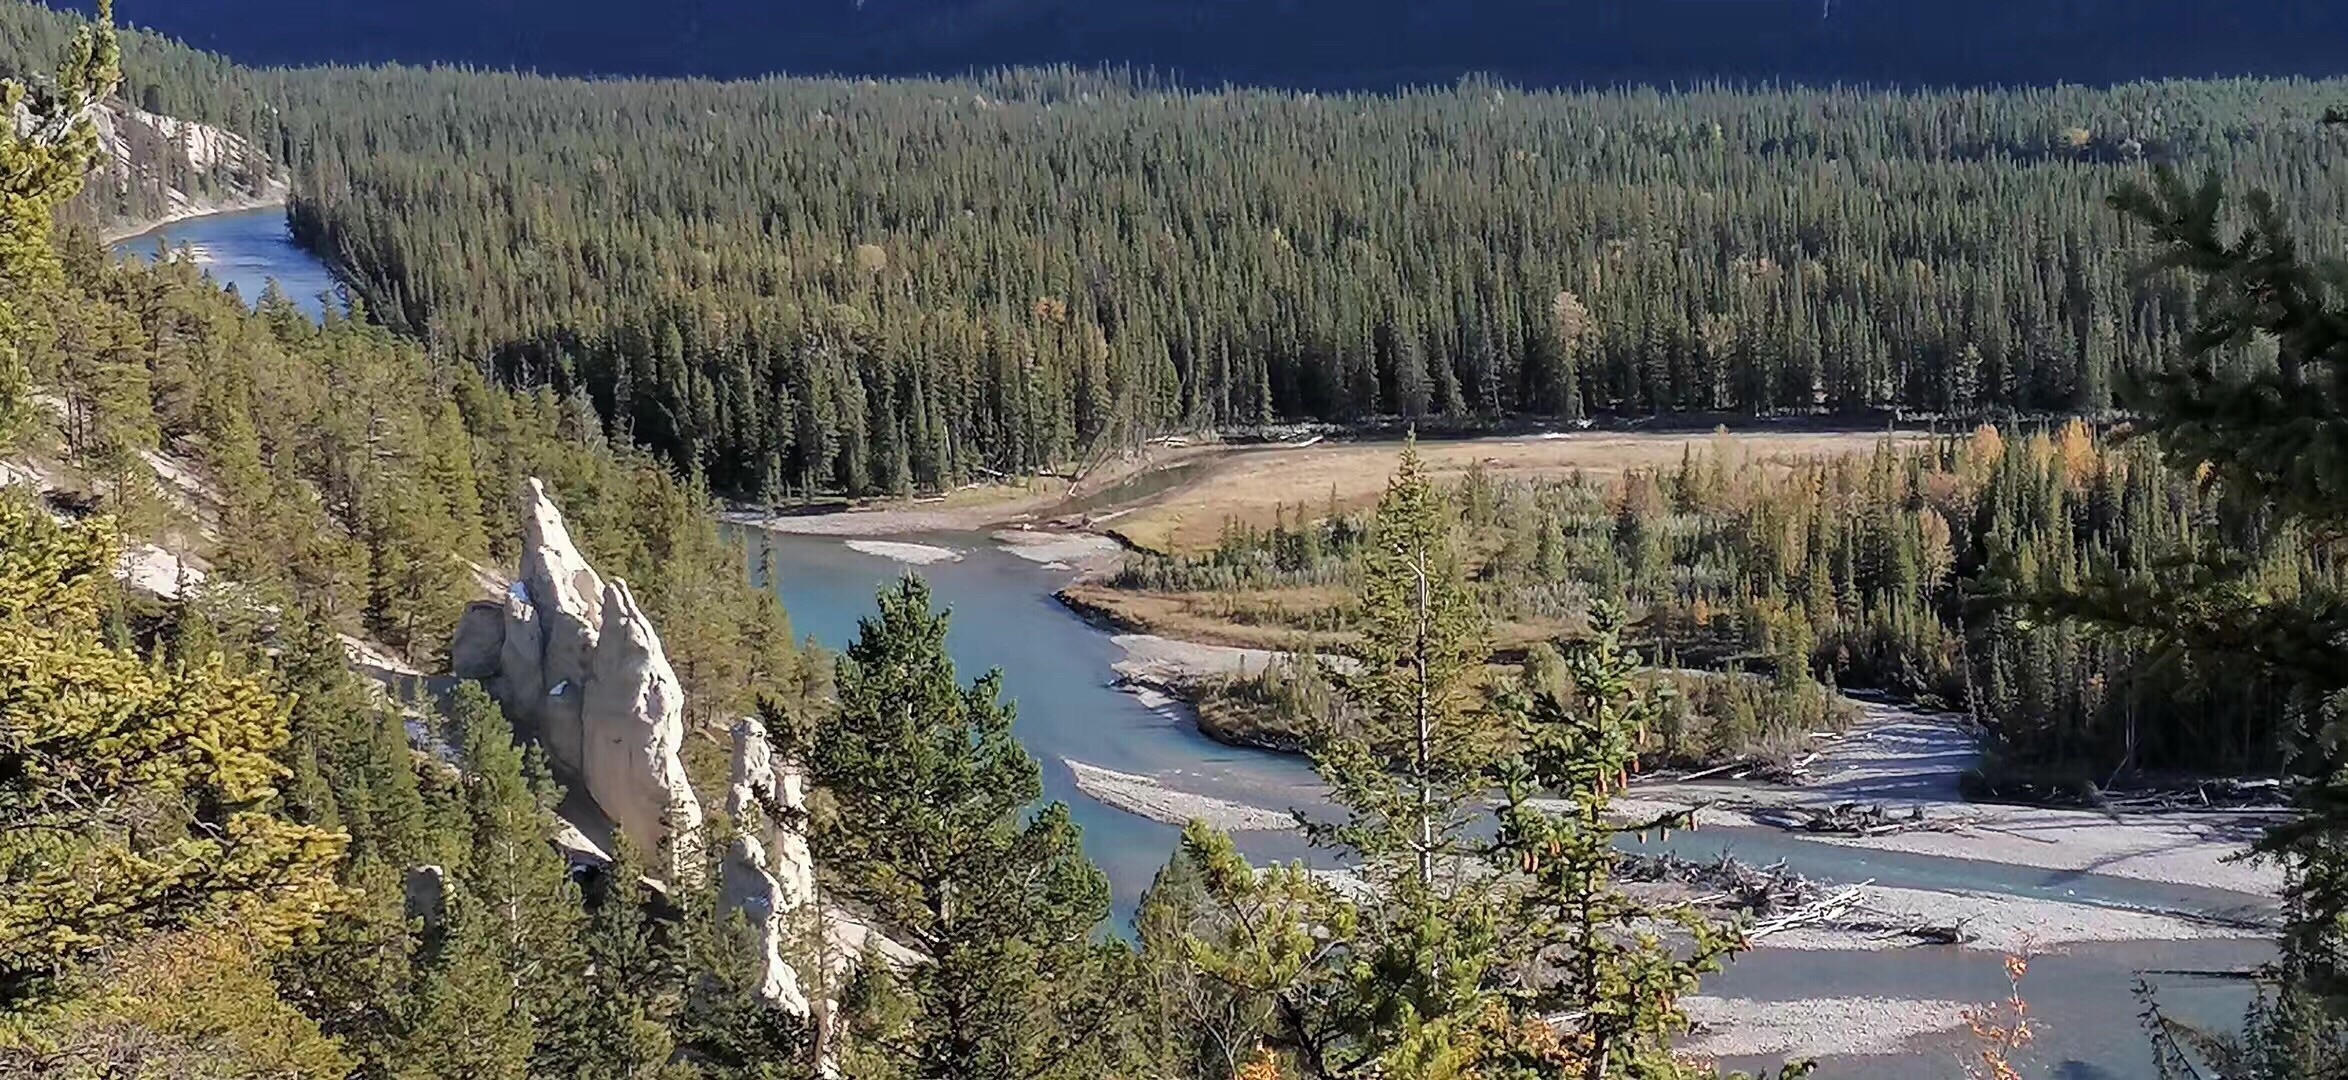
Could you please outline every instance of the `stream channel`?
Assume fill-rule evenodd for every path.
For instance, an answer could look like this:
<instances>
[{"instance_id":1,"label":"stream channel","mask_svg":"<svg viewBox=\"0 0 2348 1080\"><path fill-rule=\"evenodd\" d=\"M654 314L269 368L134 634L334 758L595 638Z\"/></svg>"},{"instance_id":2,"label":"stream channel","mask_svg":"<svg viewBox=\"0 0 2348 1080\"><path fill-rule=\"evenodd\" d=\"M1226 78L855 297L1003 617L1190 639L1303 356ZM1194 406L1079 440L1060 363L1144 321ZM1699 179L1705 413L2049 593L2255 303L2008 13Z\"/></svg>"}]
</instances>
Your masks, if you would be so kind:
<instances>
[{"instance_id":1,"label":"stream channel","mask_svg":"<svg viewBox=\"0 0 2348 1080\"><path fill-rule=\"evenodd\" d=\"M1113 685L1123 646L1063 607L1052 595L1071 575L1014 555L981 533L891 538L955 550L962 559L913 569L930 583L936 603L953 611L948 646L966 682L992 668L1004 672L1006 698L1017 704L1017 735L1042 765L1047 799L1066 802L1084 829L1086 849L1110 877L1121 928L1178 842L1179 829L1097 802L1078 789L1070 762L1150 777L1171 789L1275 810L1324 808L1314 775L1300 758L1215 744L1174 711L1157 709ZM2028 1054L2026 1075L2081 1080L2155 1075L2132 991L2139 970L2230 969L2258 963L2272 952L2265 943L2207 940L2079 944L2034 959L2025 988L2044 1033ZM1755 865L1781 861L1815 879L2185 913L2233 914L2261 902L2240 892L1818 843L1764 828L1709 828L1672 836L1668 849L1694 859L1728 852ZM1761 949L1706 982L1705 993L1742 1002L1869 998L1990 1004L2008 994L2000 955L1952 946L1873 950ZM756 566L769 556L795 631L836 650L852 641L879 588L910 569L896 562L850 549L841 539L746 533ZM1961 1077L1962 1037L1920 1036L1894 1054L1827 1059L1819 1075L1906 1078ZM2247 995L2238 983L2163 979L2159 1001L2173 1015L2224 1031L2236 1024ZM1241 849L1258 861L1329 860L1288 833L1237 833ZM1774 1059L1733 1057L1726 1063L1751 1068Z\"/></svg>"}]
</instances>

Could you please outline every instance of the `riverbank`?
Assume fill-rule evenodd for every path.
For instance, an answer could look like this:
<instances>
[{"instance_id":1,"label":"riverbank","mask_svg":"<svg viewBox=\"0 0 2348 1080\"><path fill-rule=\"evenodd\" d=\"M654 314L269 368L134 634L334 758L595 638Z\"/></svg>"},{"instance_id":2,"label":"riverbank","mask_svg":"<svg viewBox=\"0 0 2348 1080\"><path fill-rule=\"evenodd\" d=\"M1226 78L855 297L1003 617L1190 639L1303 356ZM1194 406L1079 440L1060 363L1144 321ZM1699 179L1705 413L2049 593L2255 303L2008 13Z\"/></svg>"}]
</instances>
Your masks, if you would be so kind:
<instances>
[{"instance_id":1,"label":"riverbank","mask_svg":"<svg viewBox=\"0 0 2348 1080\"><path fill-rule=\"evenodd\" d=\"M1955 1010L2003 998L2002 954L2018 947L2038 954L2028 991L2048 1026L2048 1052L2125 1076L2139 1056L2129 989L2139 969L2241 969L2272 957L2267 933L2241 910L2259 898L2185 883L2167 887L2102 872L2086 836L2014 842L2059 851L2072 870L2030 870L2033 860L1993 849L1994 832L1834 838L1801 830L1797 807L1907 797L1936 819L1996 809L1965 805L1954 781L1973 754L1967 733L1929 714L1866 702L1859 735L1818 746L1804 788L1714 781L1639 784L1624 807L1705 802L1706 828L1633 848L1702 864L1728 851L1756 869L1782 859L1830 896L1852 898L1833 920L1771 934L1703 989L1719 1006L1690 1044L1740 1059L1737 1067L1759 1068L1771 1054L1826 1057L1841 1075L1936 1078L1966 1037ZM1090 629L1050 596L1072 576L1079 549L1117 559L1105 541L1038 529L901 537L965 555L923 571L956 615L951 646L966 672L1001 667L1019 711L1019 737L1044 764L1047 798L1066 801L1085 830L1086 849L1117 882L1119 911L1129 913L1173 846L1179 825L1195 818L1229 829L1251 860L1323 862L1288 824L1292 807L1325 819L1330 812L1301 757L1225 748L1200 737L1195 712L1165 689L1186 680L1260 673L1282 653ZM843 538L780 537L782 578L795 626L837 645L850 638L877 582L903 565L852 550ZM2239 1013L2237 1000L2223 997L2203 1020L2220 1026ZM1907 854L1892 845L1953 841L1947 853ZM2100 827L2134 837L2134 815ZM1691 897L1724 891L1699 884L1683 887Z\"/></svg>"},{"instance_id":2,"label":"riverbank","mask_svg":"<svg viewBox=\"0 0 2348 1080\"><path fill-rule=\"evenodd\" d=\"M908 498L841 499L803 507L735 505L720 516L725 522L787 535L874 538L929 534L982 532L1003 527L1045 527L1068 533L1091 533L1100 520L1087 507L1118 508L1159 493L1145 479L1230 451L1219 447L1152 448L1098 465L1073 477L1031 477L972 484L939 494Z\"/></svg>"},{"instance_id":3,"label":"riverbank","mask_svg":"<svg viewBox=\"0 0 2348 1080\"><path fill-rule=\"evenodd\" d=\"M193 200L155 219L123 224L101 231L100 243L111 247L131 242L172 227L201 219L285 207L290 197L290 188L281 182L273 182L269 190L258 195Z\"/></svg>"},{"instance_id":4,"label":"riverbank","mask_svg":"<svg viewBox=\"0 0 2348 1080\"><path fill-rule=\"evenodd\" d=\"M1797 786L1700 780L1633 785L1632 795L1650 810L1695 809L1700 824L1785 830L1818 844L2001 864L2063 873L2093 874L2266 896L2278 895L2283 883L2280 867L2245 857L2258 836L2284 812L2266 808L2111 812L1968 802L1959 789L1961 777L1978 760L1978 739L1961 717L1931 714L1876 700L1860 700L1864 720L1848 735L1825 748L1806 770L1810 781ZM1812 823L1842 807L1880 808L1887 825L1871 836L1813 829Z\"/></svg>"},{"instance_id":5,"label":"riverbank","mask_svg":"<svg viewBox=\"0 0 2348 1080\"><path fill-rule=\"evenodd\" d=\"M1636 781L1616 806L1628 817L1651 817L1673 811L1693 811L1700 826L1768 830L1822 845L1993 863L2036 870L2103 875L2263 896L2280 894L2280 868L2244 857L2260 832L2277 818L2278 811L2249 809L2110 813L1970 802L1961 795L1960 779L1979 757L1976 736L1959 716L1929 713L1879 700L1852 699L1863 718L1852 731L1820 749L1804 769L1805 783L1665 779ZM1261 672L1284 658L1280 652L1187 642L1150 635L1120 634L1112 639L1126 654L1114 667L1119 683L1151 706L1197 724L1197 709L1178 695L1182 686ZM1865 836L1812 830L1812 818L1848 806L1882 807L1885 818L1916 817L1919 827Z\"/></svg>"}]
</instances>

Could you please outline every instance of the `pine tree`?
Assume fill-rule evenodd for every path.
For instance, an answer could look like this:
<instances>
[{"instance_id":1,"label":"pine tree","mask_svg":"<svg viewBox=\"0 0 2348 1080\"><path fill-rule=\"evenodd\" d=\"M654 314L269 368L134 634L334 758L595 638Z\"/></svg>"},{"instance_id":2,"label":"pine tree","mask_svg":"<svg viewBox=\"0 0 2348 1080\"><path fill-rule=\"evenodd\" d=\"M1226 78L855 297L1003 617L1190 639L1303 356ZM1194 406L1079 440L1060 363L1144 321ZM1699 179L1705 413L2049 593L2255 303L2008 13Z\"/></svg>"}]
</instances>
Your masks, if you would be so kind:
<instances>
[{"instance_id":1,"label":"pine tree","mask_svg":"<svg viewBox=\"0 0 2348 1080\"><path fill-rule=\"evenodd\" d=\"M1342 726L1328 725L1315 737L1314 762L1346 820L1308 826L1315 840L1359 856L1364 897L1343 896L1299 868L1254 874L1222 835L1195 825L1185 836L1184 855L1202 870L1215 914L1190 930L1190 945L1211 978L1250 991L1240 1008L1266 1010L1273 1020L1265 1039L1313 1078L1377 1074L1442 1077L1471 1063L1498 967L1498 880L1479 871L1467 834L1495 754L1496 723L1482 709L1481 678L1490 647L1453 546L1454 510L1425 475L1414 443L1406 447L1370 530L1364 562L1360 650L1354 670L1341 674Z\"/></svg>"},{"instance_id":2,"label":"pine tree","mask_svg":"<svg viewBox=\"0 0 2348 1080\"><path fill-rule=\"evenodd\" d=\"M2152 271L2187 273L2198 282L2198 320L2184 358L2145 380L2137 403L2167 462L2182 473L2215 480L2230 504L2333 547L2348 516L2348 305L2348 269L2307 263L2274 199L2260 191L2246 197L2244 225L2228 236L2222 182L2214 175L2197 186L2164 169L2153 185L2123 188L2111 203L2149 232L2157 246ZM2080 589L2061 584L2021 595L2036 610L2155 640L2218 664L2250 662L2286 693L2300 732L2298 771L2312 778L2296 796L2297 819L2269 831L2259 848L2286 865L2288 922L2278 971L2278 1006L2255 1018L2251 1035L2269 1061L2242 1061L2250 1075L2306 1075L2264 1070L2272 1064L2317 1062L2326 1074L2348 1067L2348 844L2348 762L2340 755L2342 723L2348 722L2348 597L2322 586L2279 597L2259 585L2253 564L2238 551L2215 546L2163 565L2149 580L2106 572ZM2274 363L2245 370L2227 362L2233 353L2260 342L2272 344ZM2170 1030L2156 1023L2155 1037L2173 1049Z\"/></svg>"},{"instance_id":3,"label":"pine tree","mask_svg":"<svg viewBox=\"0 0 2348 1080\"><path fill-rule=\"evenodd\" d=\"M1390 863L1423 886L1433 883L1441 863L1459 858L1461 837L1494 745L1494 726L1479 709L1483 665L1489 651L1481 617L1454 548L1453 508L1424 473L1415 443L1406 446L1373 522L1364 560L1359 667L1339 680L1349 707L1345 731L1330 730L1316 753L1316 762L1336 801L1350 812L1348 822L1324 831L1326 838L1360 854L1371 863Z\"/></svg>"},{"instance_id":4,"label":"pine tree","mask_svg":"<svg viewBox=\"0 0 2348 1080\"><path fill-rule=\"evenodd\" d=\"M1029 812L1042 790L1038 767L1012 736L1013 709L999 701L999 672L961 686L945 649L948 617L932 610L928 586L909 576L880 594L877 616L866 619L837 669L838 707L816 724L808 752L815 780L831 794L841 826L815 836L816 861L840 876L846 895L873 908L884 923L931 959L902 976L915 1012L906 1023L870 1034L920 1080L1001 1080L1084 1074L1106 1032L1091 1015L1102 999L1086 985L1095 963L1091 932L1108 911L1107 881L1083 855L1078 831L1060 804Z\"/></svg>"},{"instance_id":5,"label":"pine tree","mask_svg":"<svg viewBox=\"0 0 2348 1080\"><path fill-rule=\"evenodd\" d=\"M1636 900L1615 885L1618 835L1686 826L1686 814L1673 814L1623 829L1609 818L1609 804L1624 788L1661 704L1636 678L1642 663L1621 641L1624 618L1618 607L1601 602L1591 612L1591 638L1565 656L1563 693L1538 693L1517 719L1517 753L1497 770L1506 796L1494 851L1494 872L1528 880L1507 919L1509 955L1542 958L1537 971L1512 985L1504 1050L1494 1051L1496 1077L1668 1078L1700 1075L1678 1058L1672 1041L1687 1027L1678 1002L1743 943L1736 929L1713 922L1689 905L1657 905ZM1562 813L1535 801L1545 798L1567 802Z\"/></svg>"},{"instance_id":6,"label":"pine tree","mask_svg":"<svg viewBox=\"0 0 2348 1080\"><path fill-rule=\"evenodd\" d=\"M567 1003L567 1011L549 1019L550 1033L542 1042L539 1070L548 1075L578 1076L595 1080L642 1080L683 1076L675 1061L676 1037L673 1025L684 1002L672 990L658 908L661 901L644 876L646 859L627 837L620 836L614 860L601 871L580 941L588 965L581 995Z\"/></svg>"},{"instance_id":7,"label":"pine tree","mask_svg":"<svg viewBox=\"0 0 2348 1080\"><path fill-rule=\"evenodd\" d=\"M465 768L462 800L470 836L451 874L456 911L445 952L462 965L484 964L503 992L495 1011L520 1035L520 1045L540 1063L560 1056L555 1044L567 1035L557 1028L566 1011L577 1008L588 961L580 947L586 919L565 858L548 843L553 823L550 805L531 779L524 755L497 706L476 685L465 683L454 694L448 721Z\"/></svg>"},{"instance_id":8,"label":"pine tree","mask_svg":"<svg viewBox=\"0 0 2348 1080\"><path fill-rule=\"evenodd\" d=\"M53 287L59 278L58 259L49 235L56 207L79 191L99 146L92 111L120 84L120 48L111 22L112 0L99 0L93 24L77 33L57 69L54 83L45 86L14 79L0 82L0 112L13 120L0 126L0 449L11 445L29 413L30 374L17 350L22 315L15 303Z\"/></svg>"},{"instance_id":9,"label":"pine tree","mask_svg":"<svg viewBox=\"0 0 2348 1080\"><path fill-rule=\"evenodd\" d=\"M508 970L498 918L491 906L460 892L450 899L420 963L396 1079L413 1080L458 1076L518 1080L529 1076L533 1047L533 1025L518 1007L514 975Z\"/></svg>"},{"instance_id":10,"label":"pine tree","mask_svg":"<svg viewBox=\"0 0 2348 1080\"><path fill-rule=\"evenodd\" d=\"M116 556L101 523L60 528L18 497L0 492L0 1006L35 995L87 956L166 930L235 919L263 947L278 948L317 923L340 898L331 870L344 853L345 836L288 821L267 810L286 769L275 759L287 740L286 706L254 678L228 675L220 659L165 664L105 646L98 635Z\"/></svg>"}]
</instances>

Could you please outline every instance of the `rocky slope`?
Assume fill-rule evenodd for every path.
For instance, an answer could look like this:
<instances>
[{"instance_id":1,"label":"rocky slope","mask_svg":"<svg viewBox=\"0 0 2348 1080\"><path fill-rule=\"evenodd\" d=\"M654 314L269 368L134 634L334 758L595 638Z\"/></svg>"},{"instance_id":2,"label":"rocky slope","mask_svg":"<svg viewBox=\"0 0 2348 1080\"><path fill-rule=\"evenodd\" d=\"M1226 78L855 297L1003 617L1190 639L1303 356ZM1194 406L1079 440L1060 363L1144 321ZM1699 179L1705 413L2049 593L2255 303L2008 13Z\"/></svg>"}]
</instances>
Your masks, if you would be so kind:
<instances>
[{"instance_id":1,"label":"rocky slope","mask_svg":"<svg viewBox=\"0 0 2348 1080\"><path fill-rule=\"evenodd\" d=\"M273 163L245 137L218 127L149 112L115 102L98 113L101 155L96 174L76 203L110 241L127 238L174 221L206 214L276 205L284 202L289 188Z\"/></svg>"}]
</instances>

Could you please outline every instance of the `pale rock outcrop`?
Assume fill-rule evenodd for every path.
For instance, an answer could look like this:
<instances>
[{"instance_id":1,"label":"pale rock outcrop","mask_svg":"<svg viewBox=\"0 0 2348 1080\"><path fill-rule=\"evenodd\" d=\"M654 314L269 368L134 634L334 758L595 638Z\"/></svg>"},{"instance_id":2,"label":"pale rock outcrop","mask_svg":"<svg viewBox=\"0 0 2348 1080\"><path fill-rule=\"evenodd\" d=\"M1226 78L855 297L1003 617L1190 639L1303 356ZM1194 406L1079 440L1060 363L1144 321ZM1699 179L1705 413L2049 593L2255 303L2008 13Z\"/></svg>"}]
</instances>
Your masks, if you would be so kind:
<instances>
[{"instance_id":1,"label":"pale rock outcrop","mask_svg":"<svg viewBox=\"0 0 2348 1080\"><path fill-rule=\"evenodd\" d=\"M758 934L763 959L760 998L802 1018L816 1015L797 972L782 955L785 943L795 938L815 913L813 867L802 828L805 786L797 771L780 766L761 723L745 718L733 728L734 749L727 813L742 833L732 840L721 868L721 895L728 910L741 912Z\"/></svg>"},{"instance_id":2,"label":"pale rock outcrop","mask_svg":"<svg viewBox=\"0 0 2348 1080\"><path fill-rule=\"evenodd\" d=\"M480 680L519 731L540 742L558 779L587 795L600 813L648 853L659 850L671 821L689 833L699 830L702 814L679 757L683 734L683 691L654 630L623 581L606 582L580 553L544 484L532 478L524 493L521 569L501 601L476 604L465 614L451 648L452 668L457 675Z\"/></svg>"},{"instance_id":3,"label":"pale rock outcrop","mask_svg":"<svg viewBox=\"0 0 2348 1080\"><path fill-rule=\"evenodd\" d=\"M727 811L736 822L761 821L767 869L776 877L794 909L815 902L815 869L804 828L807 805L806 777L803 771L776 756L762 722L747 718L738 722L732 732L735 747ZM778 813L786 820L774 820Z\"/></svg>"},{"instance_id":4,"label":"pale rock outcrop","mask_svg":"<svg viewBox=\"0 0 2348 1080\"><path fill-rule=\"evenodd\" d=\"M588 642L577 696L581 770L588 790L626 837L640 838L649 851L664 834L664 825L697 836L703 816L681 762L685 696L657 635L624 582L615 580L605 587L600 604L602 623L599 633ZM561 696L567 706L573 693Z\"/></svg>"},{"instance_id":5,"label":"pale rock outcrop","mask_svg":"<svg viewBox=\"0 0 2348 1080\"><path fill-rule=\"evenodd\" d=\"M506 599L508 622L503 653L503 674L526 715L515 720L530 723L557 767L585 775L585 758L581 716L583 692L602 626L605 583L576 548L560 512L538 479L530 479L524 496L522 565ZM630 831L640 843L651 844L646 834Z\"/></svg>"}]
</instances>

